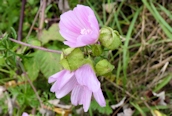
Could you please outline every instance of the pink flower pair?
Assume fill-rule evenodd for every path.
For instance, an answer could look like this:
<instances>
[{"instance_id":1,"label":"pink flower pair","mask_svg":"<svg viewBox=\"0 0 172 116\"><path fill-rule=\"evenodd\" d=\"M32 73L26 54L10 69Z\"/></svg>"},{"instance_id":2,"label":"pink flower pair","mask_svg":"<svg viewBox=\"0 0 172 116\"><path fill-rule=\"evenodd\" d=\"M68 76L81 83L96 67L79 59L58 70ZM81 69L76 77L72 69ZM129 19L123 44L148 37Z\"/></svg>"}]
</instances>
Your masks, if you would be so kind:
<instances>
[{"instance_id":1,"label":"pink flower pair","mask_svg":"<svg viewBox=\"0 0 172 116\"><path fill-rule=\"evenodd\" d=\"M49 83L53 83L54 82L53 86L51 88L51 92L55 92L57 98L61 98L68 94L68 93L72 91L71 96L71 101L73 105L83 105L84 111L87 112L89 108L91 100L92 95L92 93L95 99L98 103L102 107L106 105L105 99L103 95L102 91L100 87L100 83L97 78L93 70L89 64L85 64L75 71L71 72L67 70L63 70L51 76L48 81Z\"/></svg>"},{"instance_id":2,"label":"pink flower pair","mask_svg":"<svg viewBox=\"0 0 172 116\"><path fill-rule=\"evenodd\" d=\"M91 66L89 64L85 64L76 70L71 72L71 71L65 69L51 76L48 80L49 83L54 83L51 88L51 92L55 92L57 98L61 98L71 92L71 101L73 105L83 105L84 111L88 111L90 104L92 96L93 95L95 99L98 103L102 107L106 105L106 102L101 89L100 87L100 83L97 78L95 73ZM61 15L59 25L60 31L59 31L62 36L67 41L64 41L64 45L65 44L72 48L80 47L88 45L94 44L98 41L99 33L99 27L98 22L95 16L93 11L90 7L81 5L77 5L77 7L75 7L73 11L69 11Z\"/></svg>"}]
</instances>

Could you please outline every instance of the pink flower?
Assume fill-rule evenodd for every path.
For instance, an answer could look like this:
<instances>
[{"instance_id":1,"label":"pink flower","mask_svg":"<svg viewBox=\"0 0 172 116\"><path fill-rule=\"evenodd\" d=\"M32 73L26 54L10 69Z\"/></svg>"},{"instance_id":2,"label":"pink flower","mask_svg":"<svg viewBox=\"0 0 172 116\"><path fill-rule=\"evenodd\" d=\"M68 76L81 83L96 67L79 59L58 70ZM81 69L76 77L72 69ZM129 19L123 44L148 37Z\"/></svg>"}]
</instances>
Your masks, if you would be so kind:
<instances>
[{"instance_id":1,"label":"pink flower","mask_svg":"<svg viewBox=\"0 0 172 116\"><path fill-rule=\"evenodd\" d=\"M71 72L67 70L63 70L51 76L48 80L49 83L53 83L54 81L54 83L50 90L51 92L55 92L57 98L61 98L68 94L75 86L77 83L76 79L74 75L74 72Z\"/></svg>"},{"instance_id":2,"label":"pink flower","mask_svg":"<svg viewBox=\"0 0 172 116\"><path fill-rule=\"evenodd\" d=\"M63 43L73 48L78 47L80 47L96 43L98 39L99 35L99 27L98 22L95 16L94 12L90 7L81 5L76 5L78 6L74 8L72 12L71 10L65 13L60 16L60 20L59 25L60 31L59 31L62 36L66 41Z\"/></svg>"},{"instance_id":3,"label":"pink flower","mask_svg":"<svg viewBox=\"0 0 172 116\"><path fill-rule=\"evenodd\" d=\"M28 116L30 115L25 112L23 112L22 116Z\"/></svg>"},{"instance_id":4,"label":"pink flower","mask_svg":"<svg viewBox=\"0 0 172 116\"><path fill-rule=\"evenodd\" d=\"M48 81L50 83L54 82L53 86L51 88L51 92L55 92L57 98L61 98L68 94L68 93L72 91L71 96L71 101L73 105L83 105L84 111L87 112L89 108L91 100L92 94L97 102L98 102L100 106L104 107L106 104L105 99L103 95L102 91L100 87L100 83L97 78L93 70L90 65L86 64L85 64L75 71L73 72L71 72L67 70L63 70L51 76Z\"/></svg>"}]
</instances>

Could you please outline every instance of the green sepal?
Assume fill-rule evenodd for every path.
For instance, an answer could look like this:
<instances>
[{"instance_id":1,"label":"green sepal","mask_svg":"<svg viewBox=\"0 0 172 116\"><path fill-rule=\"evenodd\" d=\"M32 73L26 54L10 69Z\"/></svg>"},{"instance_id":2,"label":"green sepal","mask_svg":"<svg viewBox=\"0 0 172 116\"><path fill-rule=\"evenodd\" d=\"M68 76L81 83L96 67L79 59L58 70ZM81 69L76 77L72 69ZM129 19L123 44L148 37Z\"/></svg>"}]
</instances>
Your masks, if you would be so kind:
<instances>
[{"instance_id":1,"label":"green sepal","mask_svg":"<svg viewBox=\"0 0 172 116\"><path fill-rule=\"evenodd\" d=\"M62 51L64 52L61 54L61 60L60 62L61 64L64 68L65 69L72 71L76 70L77 69L80 67L84 64L84 55L82 51L78 48L68 48Z\"/></svg>"},{"instance_id":2,"label":"green sepal","mask_svg":"<svg viewBox=\"0 0 172 116\"><path fill-rule=\"evenodd\" d=\"M94 56L100 56L102 53L102 48L100 44L95 44L91 46L92 50L93 57Z\"/></svg>"},{"instance_id":3,"label":"green sepal","mask_svg":"<svg viewBox=\"0 0 172 116\"><path fill-rule=\"evenodd\" d=\"M101 29L100 32L99 40L102 45L107 48L111 50L117 49L121 44L120 36L118 32L118 31L111 29L113 28L107 27L105 27Z\"/></svg>"},{"instance_id":4,"label":"green sepal","mask_svg":"<svg viewBox=\"0 0 172 116\"><path fill-rule=\"evenodd\" d=\"M101 76L105 76L106 75L111 74L111 73L114 68L114 66L109 63L106 59L104 59L102 60L97 63L95 67L97 75Z\"/></svg>"}]
</instances>

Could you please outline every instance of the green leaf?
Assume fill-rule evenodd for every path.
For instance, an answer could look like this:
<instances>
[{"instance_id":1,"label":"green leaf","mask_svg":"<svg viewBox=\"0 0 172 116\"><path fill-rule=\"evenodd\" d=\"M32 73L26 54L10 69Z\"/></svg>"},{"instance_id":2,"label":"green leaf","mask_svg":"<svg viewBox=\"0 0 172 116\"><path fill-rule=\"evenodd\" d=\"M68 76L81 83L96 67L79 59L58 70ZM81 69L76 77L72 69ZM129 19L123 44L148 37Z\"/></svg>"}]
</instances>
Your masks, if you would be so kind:
<instances>
[{"instance_id":1,"label":"green leaf","mask_svg":"<svg viewBox=\"0 0 172 116\"><path fill-rule=\"evenodd\" d=\"M0 56L0 66L3 66L5 64L5 60L2 55L1 53Z\"/></svg>"},{"instance_id":2,"label":"green leaf","mask_svg":"<svg viewBox=\"0 0 172 116\"><path fill-rule=\"evenodd\" d=\"M18 101L19 105L24 106L28 106L35 107L35 108L39 106L39 102L36 97L35 93L29 84L24 84L26 85L15 86L17 87L12 87L8 88L8 89L13 96L16 96L16 100Z\"/></svg>"},{"instance_id":3,"label":"green leaf","mask_svg":"<svg viewBox=\"0 0 172 116\"><path fill-rule=\"evenodd\" d=\"M41 46L41 43L37 38L31 37L28 39L28 44L30 44L36 46Z\"/></svg>"},{"instance_id":4,"label":"green leaf","mask_svg":"<svg viewBox=\"0 0 172 116\"><path fill-rule=\"evenodd\" d=\"M47 52L43 51L37 51L36 54L36 59L39 64L40 71L41 71L46 78L47 78L52 75L56 73L60 70L60 64L59 62L60 58L60 54Z\"/></svg>"},{"instance_id":5,"label":"green leaf","mask_svg":"<svg viewBox=\"0 0 172 116\"><path fill-rule=\"evenodd\" d=\"M43 45L47 43L51 40L55 40L62 41L64 40L62 36L60 35L59 30L58 24L54 24L47 30L43 30L41 37L41 39L40 39Z\"/></svg>"},{"instance_id":6,"label":"green leaf","mask_svg":"<svg viewBox=\"0 0 172 116\"><path fill-rule=\"evenodd\" d=\"M109 107L109 102L110 101L106 100L106 106L105 107L101 107L94 99L91 103L89 111L90 110L98 110L100 113L110 115L112 112L112 110L110 106Z\"/></svg>"},{"instance_id":7,"label":"green leaf","mask_svg":"<svg viewBox=\"0 0 172 116\"><path fill-rule=\"evenodd\" d=\"M161 81L154 89L155 92L159 91L159 90L169 83L172 78L172 75L171 74L169 75L168 76L163 78Z\"/></svg>"},{"instance_id":8,"label":"green leaf","mask_svg":"<svg viewBox=\"0 0 172 116\"><path fill-rule=\"evenodd\" d=\"M136 103L132 102L129 103L134 106L140 113L142 116L146 116L145 112L144 112L140 106Z\"/></svg>"},{"instance_id":9,"label":"green leaf","mask_svg":"<svg viewBox=\"0 0 172 116\"><path fill-rule=\"evenodd\" d=\"M38 78L39 70L39 65L35 57L31 57L31 58L24 59L24 66L29 77L32 81L36 80L37 76Z\"/></svg>"},{"instance_id":10,"label":"green leaf","mask_svg":"<svg viewBox=\"0 0 172 116\"><path fill-rule=\"evenodd\" d=\"M11 33L13 38L16 39L17 38L17 34L14 28L12 26L11 29L12 33Z\"/></svg>"}]
</instances>

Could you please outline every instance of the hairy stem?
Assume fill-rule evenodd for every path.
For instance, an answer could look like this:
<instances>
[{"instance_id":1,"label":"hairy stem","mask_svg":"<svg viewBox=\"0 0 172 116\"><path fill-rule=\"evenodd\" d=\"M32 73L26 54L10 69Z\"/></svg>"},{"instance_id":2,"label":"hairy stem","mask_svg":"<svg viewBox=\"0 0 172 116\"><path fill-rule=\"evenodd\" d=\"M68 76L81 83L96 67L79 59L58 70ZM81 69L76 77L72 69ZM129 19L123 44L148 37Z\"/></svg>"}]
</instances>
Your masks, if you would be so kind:
<instances>
[{"instance_id":1,"label":"hairy stem","mask_svg":"<svg viewBox=\"0 0 172 116\"><path fill-rule=\"evenodd\" d=\"M8 39L11 40L11 41L19 44L25 46L36 49L48 52L51 52L61 54L62 52L58 50L47 49L43 47L35 46L22 42L11 38Z\"/></svg>"}]
</instances>

